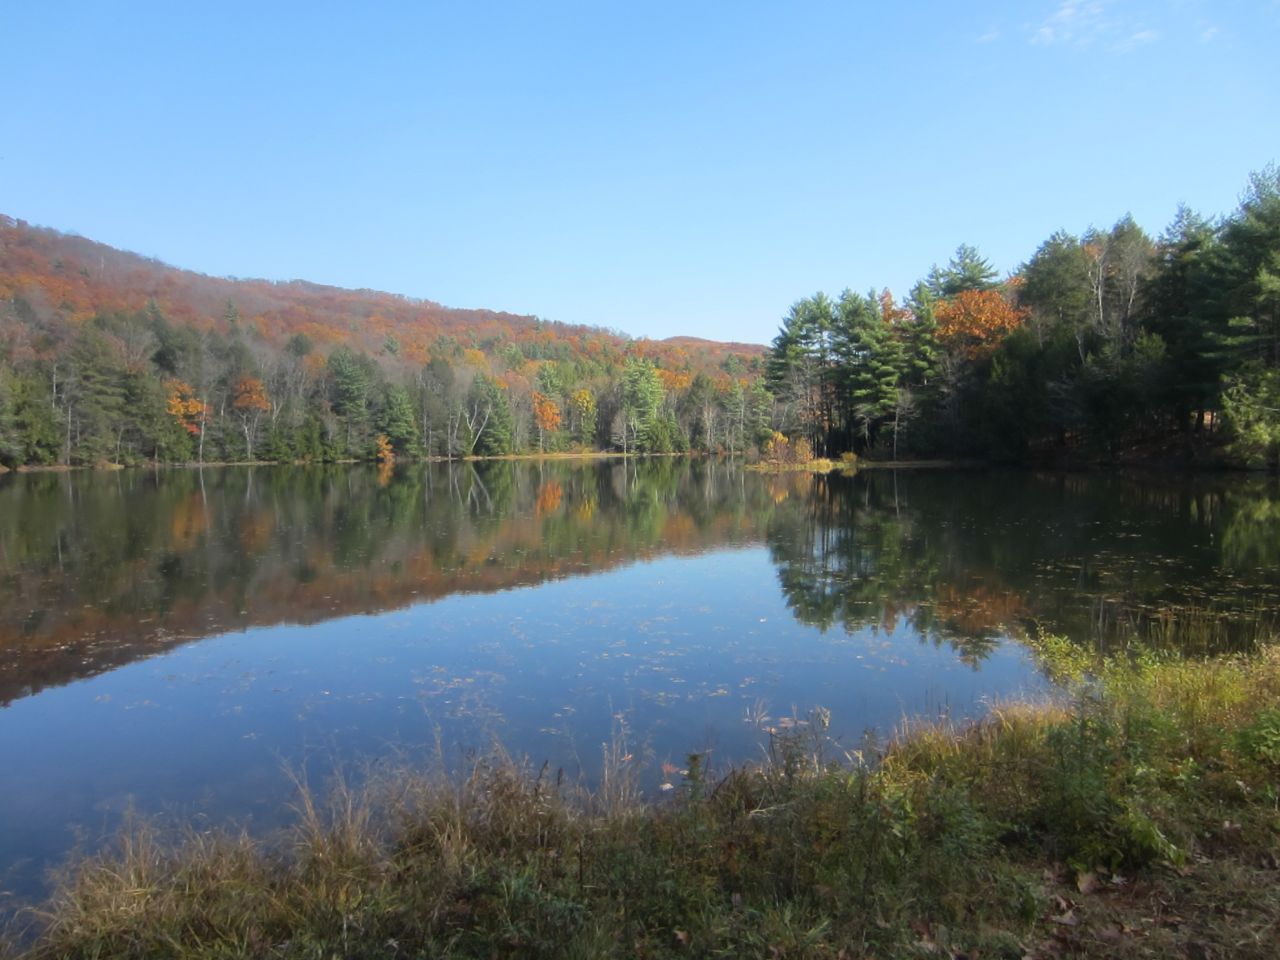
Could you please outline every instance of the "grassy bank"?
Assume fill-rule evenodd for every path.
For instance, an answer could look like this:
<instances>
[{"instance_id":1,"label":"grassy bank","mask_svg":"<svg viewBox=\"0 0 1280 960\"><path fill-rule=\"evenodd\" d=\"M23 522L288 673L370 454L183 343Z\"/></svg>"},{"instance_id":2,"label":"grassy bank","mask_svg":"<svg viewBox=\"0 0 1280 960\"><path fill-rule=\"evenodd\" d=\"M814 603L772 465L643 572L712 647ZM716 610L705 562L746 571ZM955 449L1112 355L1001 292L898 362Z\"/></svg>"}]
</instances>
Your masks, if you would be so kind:
<instances>
[{"instance_id":1,"label":"grassy bank","mask_svg":"<svg viewBox=\"0 0 1280 960\"><path fill-rule=\"evenodd\" d=\"M746 465L744 469L749 472L764 473L828 473L836 469L837 465L836 461L823 458L817 458L797 462L763 461Z\"/></svg>"},{"instance_id":2,"label":"grassy bank","mask_svg":"<svg viewBox=\"0 0 1280 960\"><path fill-rule=\"evenodd\" d=\"M295 830L269 843L232 835L190 834L176 843L141 825L122 839L116 852L75 865L43 911L28 917L25 957L686 957L1274 957L1280 938L1280 652L1194 663L1144 659L1098 664L1054 638L1042 638L1040 652L1073 694L1060 706L996 708L985 721L960 729L923 726L861 753L830 756L822 716L772 741L769 763L711 778L693 756L674 790L657 806L642 804L624 763L613 763L600 789L589 796L507 762L482 763L461 783L395 775L358 792L336 790L322 807L304 794Z\"/></svg>"}]
</instances>

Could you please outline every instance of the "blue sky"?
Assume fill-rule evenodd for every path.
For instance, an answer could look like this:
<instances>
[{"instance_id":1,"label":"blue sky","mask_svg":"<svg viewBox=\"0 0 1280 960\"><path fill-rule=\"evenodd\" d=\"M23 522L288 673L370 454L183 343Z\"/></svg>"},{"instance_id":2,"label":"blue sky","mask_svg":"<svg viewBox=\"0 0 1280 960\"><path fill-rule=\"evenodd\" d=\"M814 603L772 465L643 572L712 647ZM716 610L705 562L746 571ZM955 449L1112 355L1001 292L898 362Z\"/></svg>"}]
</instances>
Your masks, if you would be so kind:
<instances>
[{"instance_id":1,"label":"blue sky","mask_svg":"<svg viewBox=\"0 0 1280 960\"><path fill-rule=\"evenodd\" d=\"M963 241L977 246L1002 271L1012 270L1055 230L1107 226L1127 212L1157 235L1182 201L1208 215L1233 210L1250 172L1280 158L1280 4L1277 0L1028 0L990 3L614 2L576 3L29 3L1 0L6 72L0 103L0 212L89 237L212 275L299 278L610 327L638 336L692 335L767 343L792 302L817 290L889 288L900 294Z\"/></svg>"}]
</instances>

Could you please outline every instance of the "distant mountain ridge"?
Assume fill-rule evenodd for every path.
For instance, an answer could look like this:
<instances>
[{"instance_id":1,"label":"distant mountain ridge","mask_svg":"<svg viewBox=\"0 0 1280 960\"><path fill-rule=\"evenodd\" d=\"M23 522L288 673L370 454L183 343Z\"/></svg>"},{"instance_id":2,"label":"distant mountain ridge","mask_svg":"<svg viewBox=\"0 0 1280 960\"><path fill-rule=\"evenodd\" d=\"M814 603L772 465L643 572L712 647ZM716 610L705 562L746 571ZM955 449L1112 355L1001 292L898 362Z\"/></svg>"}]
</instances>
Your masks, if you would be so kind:
<instances>
[{"instance_id":1,"label":"distant mountain ridge","mask_svg":"<svg viewBox=\"0 0 1280 960\"><path fill-rule=\"evenodd\" d=\"M393 335L408 359L425 363L434 342L446 337L484 350L500 341L567 341L574 353L632 349L674 369L684 366L709 370L733 353L747 358L764 355L764 345L719 342L690 335L657 340L633 338L609 329L542 320L535 316L483 309L446 307L438 302L369 289L348 289L301 279L278 281L209 276L82 237L0 215L0 300L9 302L11 319L44 322L57 319L80 321L105 312L146 310L153 303L169 320L223 331L238 321L269 342L280 343L301 332L317 343L342 344L376 354Z\"/></svg>"},{"instance_id":2,"label":"distant mountain ridge","mask_svg":"<svg viewBox=\"0 0 1280 960\"><path fill-rule=\"evenodd\" d=\"M321 461L601 451L627 453L740 452L759 443L771 421L773 400L763 385L765 347L684 336L664 340L634 339L612 330L484 309L462 309L369 289L345 289L304 280L276 281L211 277L76 236L0 216L0 468L190 462Z\"/></svg>"}]
</instances>

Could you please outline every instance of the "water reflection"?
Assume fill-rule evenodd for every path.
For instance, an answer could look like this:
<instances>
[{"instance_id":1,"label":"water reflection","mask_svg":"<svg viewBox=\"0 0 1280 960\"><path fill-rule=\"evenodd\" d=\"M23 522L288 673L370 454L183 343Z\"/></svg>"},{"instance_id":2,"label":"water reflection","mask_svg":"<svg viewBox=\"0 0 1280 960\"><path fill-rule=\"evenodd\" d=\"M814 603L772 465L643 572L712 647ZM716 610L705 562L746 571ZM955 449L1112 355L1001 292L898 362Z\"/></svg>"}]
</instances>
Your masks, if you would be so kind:
<instances>
[{"instance_id":1,"label":"water reflection","mask_svg":"<svg viewBox=\"0 0 1280 960\"><path fill-rule=\"evenodd\" d=\"M355 613L370 613L460 593L494 591L600 570L666 552L686 553L758 540L768 493L730 464L665 460L641 464L497 463L400 467L389 478L372 467L234 469L110 474L37 474L0 479L0 703L105 670L200 637L262 625L317 622Z\"/></svg>"},{"instance_id":2,"label":"water reflection","mask_svg":"<svg viewBox=\"0 0 1280 960\"><path fill-rule=\"evenodd\" d=\"M903 617L922 639L948 644L967 662L979 663L1002 637L1041 627L1104 648L1134 640L1190 655L1244 649L1275 634L1280 606L1280 490L1259 478L978 472L964 474L923 472L818 478L807 496L781 501L769 521L767 538L789 606L800 620L825 629L893 628Z\"/></svg>"},{"instance_id":3,"label":"water reflection","mask_svg":"<svg viewBox=\"0 0 1280 960\"><path fill-rule=\"evenodd\" d=\"M369 467L15 475L0 481L0 703L130 662L197 638L255 626L316 622L355 613L372 613L460 593L493 591L599 571L664 553L691 553L767 540L783 592L797 619L823 629L879 627L892 631L901 617L922 637L950 645L969 663L979 662L1001 636L1037 623L1103 645L1135 634L1152 643L1198 652L1243 646L1274 631L1280 600L1280 497L1261 480L1003 474L865 473L854 478L762 477L714 460L404 466L390 473Z\"/></svg>"}]
</instances>

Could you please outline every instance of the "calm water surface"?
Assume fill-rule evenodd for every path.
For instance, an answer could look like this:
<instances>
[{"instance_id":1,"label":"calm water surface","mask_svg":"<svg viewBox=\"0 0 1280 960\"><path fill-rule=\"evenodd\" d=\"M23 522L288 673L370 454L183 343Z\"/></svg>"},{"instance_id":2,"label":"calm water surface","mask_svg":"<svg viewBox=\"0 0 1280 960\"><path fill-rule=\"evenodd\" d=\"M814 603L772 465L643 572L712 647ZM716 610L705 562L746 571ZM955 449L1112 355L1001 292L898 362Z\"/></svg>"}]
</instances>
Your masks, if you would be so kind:
<instances>
[{"instance_id":1,"label":"calm water surface","mask_svg":"<svg viewBox=\"0 0 1280 960\"><path fill-rule=\"evenodd\" d=\"M1191 653L1243 647L1273 631L1280 606L1280 493L1261 480L967 472L869 472L853 478L765 477L718 461L667 461L258 469L0 477L0 884L15 897L39 893L44 871L78 844L92 848L130 808L268 827L280 823L293 792L289 769L319 780L336 766L370 758L456 763L494 745L589 780L598 772L602 743L624 730L649 791L660 791L663 765L700 750L721 766L758 756L772 729L827 708L837 744L856 748L867 730L888 731L905 716L974 715L994 698L1039 695L1046 685L1018 639L1040 626L1098 646L1141 640Z\"/></svg>"}]
</instances>

